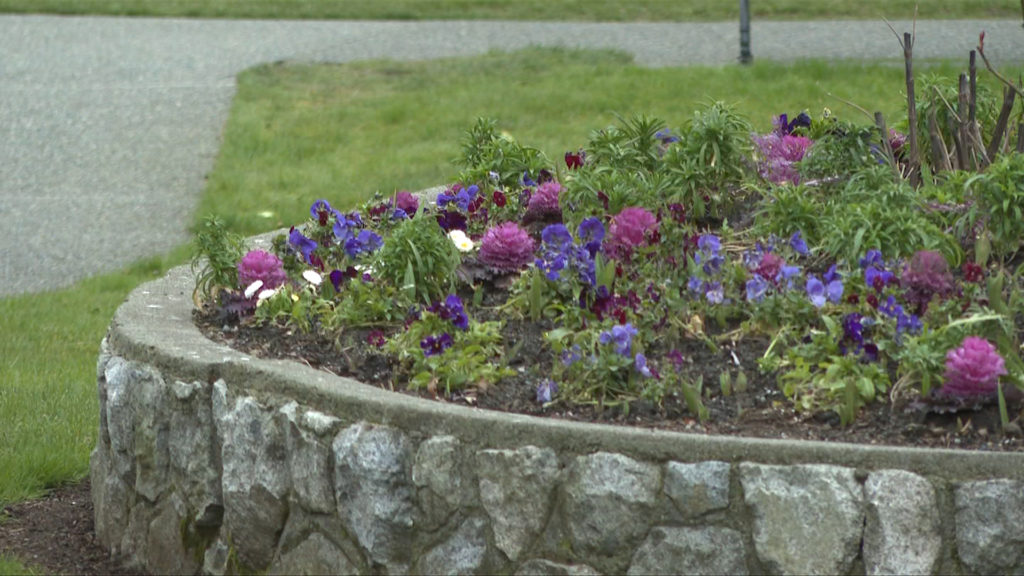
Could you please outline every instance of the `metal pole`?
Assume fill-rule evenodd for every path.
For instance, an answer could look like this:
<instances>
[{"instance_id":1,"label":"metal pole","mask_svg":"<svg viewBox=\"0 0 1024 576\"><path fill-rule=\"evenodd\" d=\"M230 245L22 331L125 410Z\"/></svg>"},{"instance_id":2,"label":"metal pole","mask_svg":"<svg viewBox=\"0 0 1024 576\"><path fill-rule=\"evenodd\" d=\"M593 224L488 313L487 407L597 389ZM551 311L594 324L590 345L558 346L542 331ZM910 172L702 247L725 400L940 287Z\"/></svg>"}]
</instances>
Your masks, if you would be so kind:
<instances>
[{"instance_id":1,"label":"metal pole","mask_svg":"<svg viewBox=\"0 0 1024 576\"><path fill-rule=\"evenodd\" d=\"M741 64L748 64L752 63L753 59L750 48L750 21L749 0L740 0L740 55L739 60Z\"/></svg>"}]
</instances>

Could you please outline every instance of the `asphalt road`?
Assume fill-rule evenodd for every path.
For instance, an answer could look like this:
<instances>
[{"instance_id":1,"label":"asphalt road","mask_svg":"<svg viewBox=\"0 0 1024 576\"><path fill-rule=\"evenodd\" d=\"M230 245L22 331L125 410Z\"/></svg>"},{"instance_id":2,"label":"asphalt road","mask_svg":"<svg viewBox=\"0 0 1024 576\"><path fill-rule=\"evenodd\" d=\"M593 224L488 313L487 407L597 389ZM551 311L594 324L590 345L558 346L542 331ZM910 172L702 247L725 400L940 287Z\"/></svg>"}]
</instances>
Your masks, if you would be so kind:
<instances>
[{"instance_id":1,"label":"asphalt road","mask_svg":"<svg viewBox=\"0 0 1024 576\"><path fill-rule=\"evenodd\" d=\"M119 268L141 258L160 254L188 240L187 226L214 160L235 87L235 74L256 64L281 60L338 62L371 59L420 60L539 45L616 48L633 54L637 63L645 66L728 65L738 56L738 23L645 23L613 24L500 22L354 22L145 19L0 15L0 296L62 288L86 277ZM807 58L899 59L901 54L895 37L883 22L753 22L752 42L755 59L788 60ZM981 30L986 30L986 51L995 62L1024 61L1024 31L1018 21L918 21L915 57L966 57ZM893 22L896 31L911 30L911 22Z\"/></svg>"}]
</instances>

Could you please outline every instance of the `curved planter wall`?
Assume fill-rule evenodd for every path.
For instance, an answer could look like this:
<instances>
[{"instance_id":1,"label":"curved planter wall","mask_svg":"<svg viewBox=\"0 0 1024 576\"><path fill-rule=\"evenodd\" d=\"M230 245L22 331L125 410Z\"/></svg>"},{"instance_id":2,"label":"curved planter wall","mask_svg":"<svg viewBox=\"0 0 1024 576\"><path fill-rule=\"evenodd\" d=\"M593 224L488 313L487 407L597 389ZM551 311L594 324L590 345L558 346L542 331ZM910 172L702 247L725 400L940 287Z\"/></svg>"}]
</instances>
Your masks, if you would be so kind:
<instances>
[{"instance_id":1,"label":"curved planter wall","mask_svg":"<svg viewBox=\"0 0 1024 576\"><path fill-rule=\"evenodd\" d=\"M389 393L292 362L259 360L205 339L191 323L193 279L184 267L159 280L139 287L118 310L103 345L97 369L102 424L91 467L97 534L103 545L154 573L265 571L273 573L513 573L517 574L672 573L1024 573L1024 455L893 448L705 436L573 423L477 410Z\"/></svg>"}]
</instances>

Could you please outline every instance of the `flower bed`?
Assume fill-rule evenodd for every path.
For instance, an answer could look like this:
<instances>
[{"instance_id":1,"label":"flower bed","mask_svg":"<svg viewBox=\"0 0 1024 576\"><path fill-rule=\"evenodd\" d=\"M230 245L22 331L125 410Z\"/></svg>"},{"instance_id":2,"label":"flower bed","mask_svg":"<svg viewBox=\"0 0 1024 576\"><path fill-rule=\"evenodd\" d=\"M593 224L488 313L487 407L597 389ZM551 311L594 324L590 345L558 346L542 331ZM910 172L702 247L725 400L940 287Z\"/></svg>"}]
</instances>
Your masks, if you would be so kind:
<instances>
[{"instance_id":1,"label":"flower bed","mask_svg":"<svg viewBox=\"0 0 1024 576\"><path fill-rule=\"evenodd\" d=\"M806 115L777 118L772 133L751 136L747 122L718 102L697 113L686 128L673 132L658 120L639 117L595 133L584 149L566 154L563 168L482 121L465 135L462 181L425 200L404 191L344 214L322 199L311 205L309 222L275 239L272 251L251 251L242 258L238 243L211 222L197 254L208 258L198 286L208 309L207 323L239 323L243 332L307 333L333 343L340 361L326 366L386 388L409 388L434 397L539 414L635 414L638 408L660 413L662 426L684 418L712 428L723 419L740 424L775 414L775 419L822 420L846 427L861 417L907 423L875 441L903 443L909 428L944 425L946 443L1019 450L1022 375L1019 326L1024 318L1024 287L1013 267L1021 238L1011 241L999 199L1023 193L1013 175L1024 175L1024 156L1009 151L976 176L954 175L915 189L904 177L905 138L893 133L876 144L877 130ZM287 337L279 337L264 348L288 347Z\"/></svg>"},{"instance_id":2,"label":"flower bed","mask_svg":"<svg viewBox=\"0 0 1024 576\"><path fill-rule=\"evenodd\" d=\"M883 128L842 123L830 115L779 117L771 134L758 135L729 107L715 102L675 131L656 119L637 117L594 133L586 145L557 164L482 120L465 135L460 182L428 197L399 192L345 213L318 199L306 224L249 246L210 218L198 236L193 294L204 322L228 333L271 332L270 349L299 333L338 359L336 372L368 380L364 384L288 361L262 359L210 342L190 322L183 270L138 292L117 314L100 363L101 436L92 461L98 532L105 543L156 571L406 572L792 572L797 573L1008 572L1021 569L1024 516L1020 434L1024 293L1018 261L1024 154L1010 149L1004 130L965 126L944 134L930 113L932 166L924 172L913 125L907 140ZM773 412L808 427L816 420L839 432L915 414L920 429L945 418L945 438L980 450L953 452L705 436L563 421L582 413L635 421L640 413L706 430L751 421ZM506 396L544 419L469 409ZM409 389L427 398L395 394L379 388Z\"/></svg>"},{"instance_id":3,"label":"flower bed","mask_svg":"<svg viewBox=\"0 0 1024 576\"><path fill-rule=\"evenodd\" d=\"M154 573L225 573L250 569L281 573L639 573L707 572L712 573L1010 573L1021 570L1024 517L1024 454L900 448L704 436L508 415L396 394L292 362L256 358L205 339L191 321L193 275L181 267L133 292L114 317L98 366L101 426L91 470L97 537L114 553Z\"/></svg>"}]
</instances>

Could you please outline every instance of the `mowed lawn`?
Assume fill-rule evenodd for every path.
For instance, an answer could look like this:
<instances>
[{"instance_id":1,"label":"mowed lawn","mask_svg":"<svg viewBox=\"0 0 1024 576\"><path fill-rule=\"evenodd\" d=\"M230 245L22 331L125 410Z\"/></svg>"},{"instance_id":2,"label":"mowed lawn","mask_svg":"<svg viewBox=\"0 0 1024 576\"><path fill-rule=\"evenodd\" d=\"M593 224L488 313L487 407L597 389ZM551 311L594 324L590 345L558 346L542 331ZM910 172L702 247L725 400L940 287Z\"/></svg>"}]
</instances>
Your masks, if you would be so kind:
<instances>
[{"instance_id":1,"label":"mowed lawn","mask_svg":"<svg viewBox=\"0 0 1024 576\"><path fill-rule=\"evenodd\" d=\"M0 0L0 12L232 18L333 19L389 19L412 20L446 19L469 20L494 19L541 21L552 20L579 21L716 21L738 19L740 0L19 0ZM1021 7L1013 0L861 0L753 0L749 2L752 18L774 20L853 19L911 19L916 7L920 3L920 17L938 19L965 18L1021 18Z\"/></svg>"}]
</instances>

